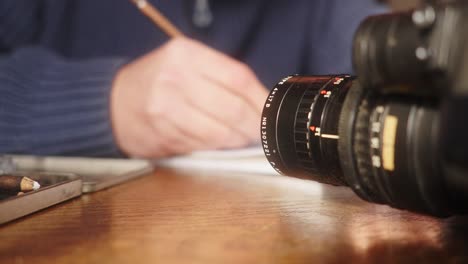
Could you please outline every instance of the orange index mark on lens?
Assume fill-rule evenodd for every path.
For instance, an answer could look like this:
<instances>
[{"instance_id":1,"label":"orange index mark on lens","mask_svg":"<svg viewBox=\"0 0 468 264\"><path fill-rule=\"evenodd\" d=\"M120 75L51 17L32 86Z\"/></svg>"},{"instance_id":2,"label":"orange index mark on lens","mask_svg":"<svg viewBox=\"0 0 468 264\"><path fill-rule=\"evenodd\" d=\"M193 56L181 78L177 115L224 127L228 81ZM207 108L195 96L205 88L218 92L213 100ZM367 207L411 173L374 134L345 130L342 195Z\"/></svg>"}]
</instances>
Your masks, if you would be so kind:
<instances>
[{"instance_id":1,"label":"orange index mark on lens","mask_svg":"<svg viewBox=\"0 0 468 264\"><path fill-rule=\"evenodd\" d=\"M310 130L313 132L315 132L316 128L315 126L310 126Z\"/></svg>"}]
</instances>

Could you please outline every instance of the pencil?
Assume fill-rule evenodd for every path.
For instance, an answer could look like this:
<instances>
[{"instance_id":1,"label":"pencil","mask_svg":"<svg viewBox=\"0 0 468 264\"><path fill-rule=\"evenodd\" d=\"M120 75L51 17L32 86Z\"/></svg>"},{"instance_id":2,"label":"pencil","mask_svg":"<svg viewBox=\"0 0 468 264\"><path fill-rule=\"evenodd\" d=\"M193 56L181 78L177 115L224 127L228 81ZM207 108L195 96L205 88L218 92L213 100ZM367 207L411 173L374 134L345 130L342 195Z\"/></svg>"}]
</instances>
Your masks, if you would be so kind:
<instances>
[{"instance_id":1,"label":"pencil","mask_svg":"<svg viewBox=\"0 0 468 264\"><path fill-rule=\"evenodd\" d=\"M174 24L173 24L155 7L146 0L129 0L134 3L140 11L150 19L153 23L170 37L172 38L185 36Z\"/></svg>"},{"instance_id":2,"label":"pencil","mask_svg":"<svg viewBox=\"0 0 468 264\"><path fill-rule=\"evenodd\" d=\"M27 192L39 189L40 188L40 184L38 182L31 179L27 177L18 176L6 175L0 175L0 193L10 193Z\"/></svg>"}]
</instances>

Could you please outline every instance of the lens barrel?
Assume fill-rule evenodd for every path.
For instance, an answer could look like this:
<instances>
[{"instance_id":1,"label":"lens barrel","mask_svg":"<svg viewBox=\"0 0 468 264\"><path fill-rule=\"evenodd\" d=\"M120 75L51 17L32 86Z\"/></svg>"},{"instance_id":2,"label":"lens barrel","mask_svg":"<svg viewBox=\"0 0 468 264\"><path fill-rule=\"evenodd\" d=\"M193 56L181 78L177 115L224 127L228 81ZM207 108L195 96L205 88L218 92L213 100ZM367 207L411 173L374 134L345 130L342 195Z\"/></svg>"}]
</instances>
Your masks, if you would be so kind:
<instances>
[{"instance_id":1,"label":"lens barrel","mask_svg":"<svg viewBox=\"0 0 468 264\"><path fill-rule=\"evenodd\" d=\"M279 173L290 176L309 179L324 183L348 186L363 199L371 202L387 204L399 208L440 216L451 215L449 196L446 192L444 179L441 175L438 147L439 117L436 106L431 102L423 102L415 98L396 96L379 96L367 89L363 88L355 78L347 75L315 76L296 76L286 77L274 87L267 98L262 115L261 126L261 136L263 148L268 161Z\"/></svg>"},{"instance_id":2,"label":"lens barrel","mask_svg":"<svg viewBox=\"0 0 468 264\"><path fill-rule=\"evenodd\" d=\"M421 29L416 26L412 21L411 12L406 13L372 16L363 21L359 27L354 37L353 46L353 62L354 68L362 85L369 89L377 89L383 92L389 92L412 93L416 89L426 84L425 82L428 78L428 60L417 56L417 49L424 50L428 53L426 41L422 36L424 36ZM428 86L426 86L419 93L427 93ZM413 89L408 90L409 83Z\"/></svg>"},{"instance_id":3,"label":"lens barrel","mask_svg":"<svg viewBox=\"0 0 468 264\"><path fill-rule=\"evenodd\" d=\"M341 108L347 92L355 77L345 75L337 75L335 76L290 76L281 81L273 89L268 97L262 114L261 131L262 142L265 154L271 165L279 172L286 175L309 178L320 182L338 185L346 185L340 165L337 146L338 138L338 120L340 116Z\"/></svg>"}]
</instances>

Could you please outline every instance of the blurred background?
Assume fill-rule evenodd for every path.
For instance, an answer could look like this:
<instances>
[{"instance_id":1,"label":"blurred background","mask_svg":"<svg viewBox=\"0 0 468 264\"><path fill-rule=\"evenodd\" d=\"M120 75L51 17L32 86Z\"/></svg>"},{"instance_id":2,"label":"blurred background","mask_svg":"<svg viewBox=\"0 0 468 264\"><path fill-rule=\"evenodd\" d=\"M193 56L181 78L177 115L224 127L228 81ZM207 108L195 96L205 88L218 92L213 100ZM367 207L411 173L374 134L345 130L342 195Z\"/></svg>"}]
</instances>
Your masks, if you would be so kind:
<instances>
[{"instance_id":1,"label":"blurred background","mask_svg":"<svg viewBox=\"0 0 468 264\"><path fill-rule=\"evenodd\" d=\"M422 2L422 0L388 0L387 2L389 3L394 10L404 10L416 7L418 4Z\"/></svg>"}]
</instances>

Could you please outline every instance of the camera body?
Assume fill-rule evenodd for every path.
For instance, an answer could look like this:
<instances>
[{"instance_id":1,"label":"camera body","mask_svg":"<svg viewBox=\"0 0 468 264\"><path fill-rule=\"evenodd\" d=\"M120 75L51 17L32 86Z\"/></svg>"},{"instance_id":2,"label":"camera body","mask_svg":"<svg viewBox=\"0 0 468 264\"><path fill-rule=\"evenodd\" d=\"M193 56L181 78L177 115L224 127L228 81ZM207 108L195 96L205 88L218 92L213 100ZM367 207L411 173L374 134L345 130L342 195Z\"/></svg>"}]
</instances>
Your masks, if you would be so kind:
<instances>
[{"instance_id":1,"label":"camera body","mask_svg":"<svg viewBox=\"0 0 468 264\"><path fill-rule=\"evenodd\" d=\"M468 5L461 1L452 1L437 5L427 5L415 11L369 17L360 26L355 35L353 51L353 62L358 78L347 75L313 76L291 76L284 79L275 86L267 99L262 116L261 131L262 142L265 154L271 165L281 174L311 179L330 184L350 186L354 192L367 201L386 204L399 208L439 216L446 216L465 213L468 207L468 118L464 116L468 111L468 35L464 26L468 26Z\"/></svg>"}]
</instances>

